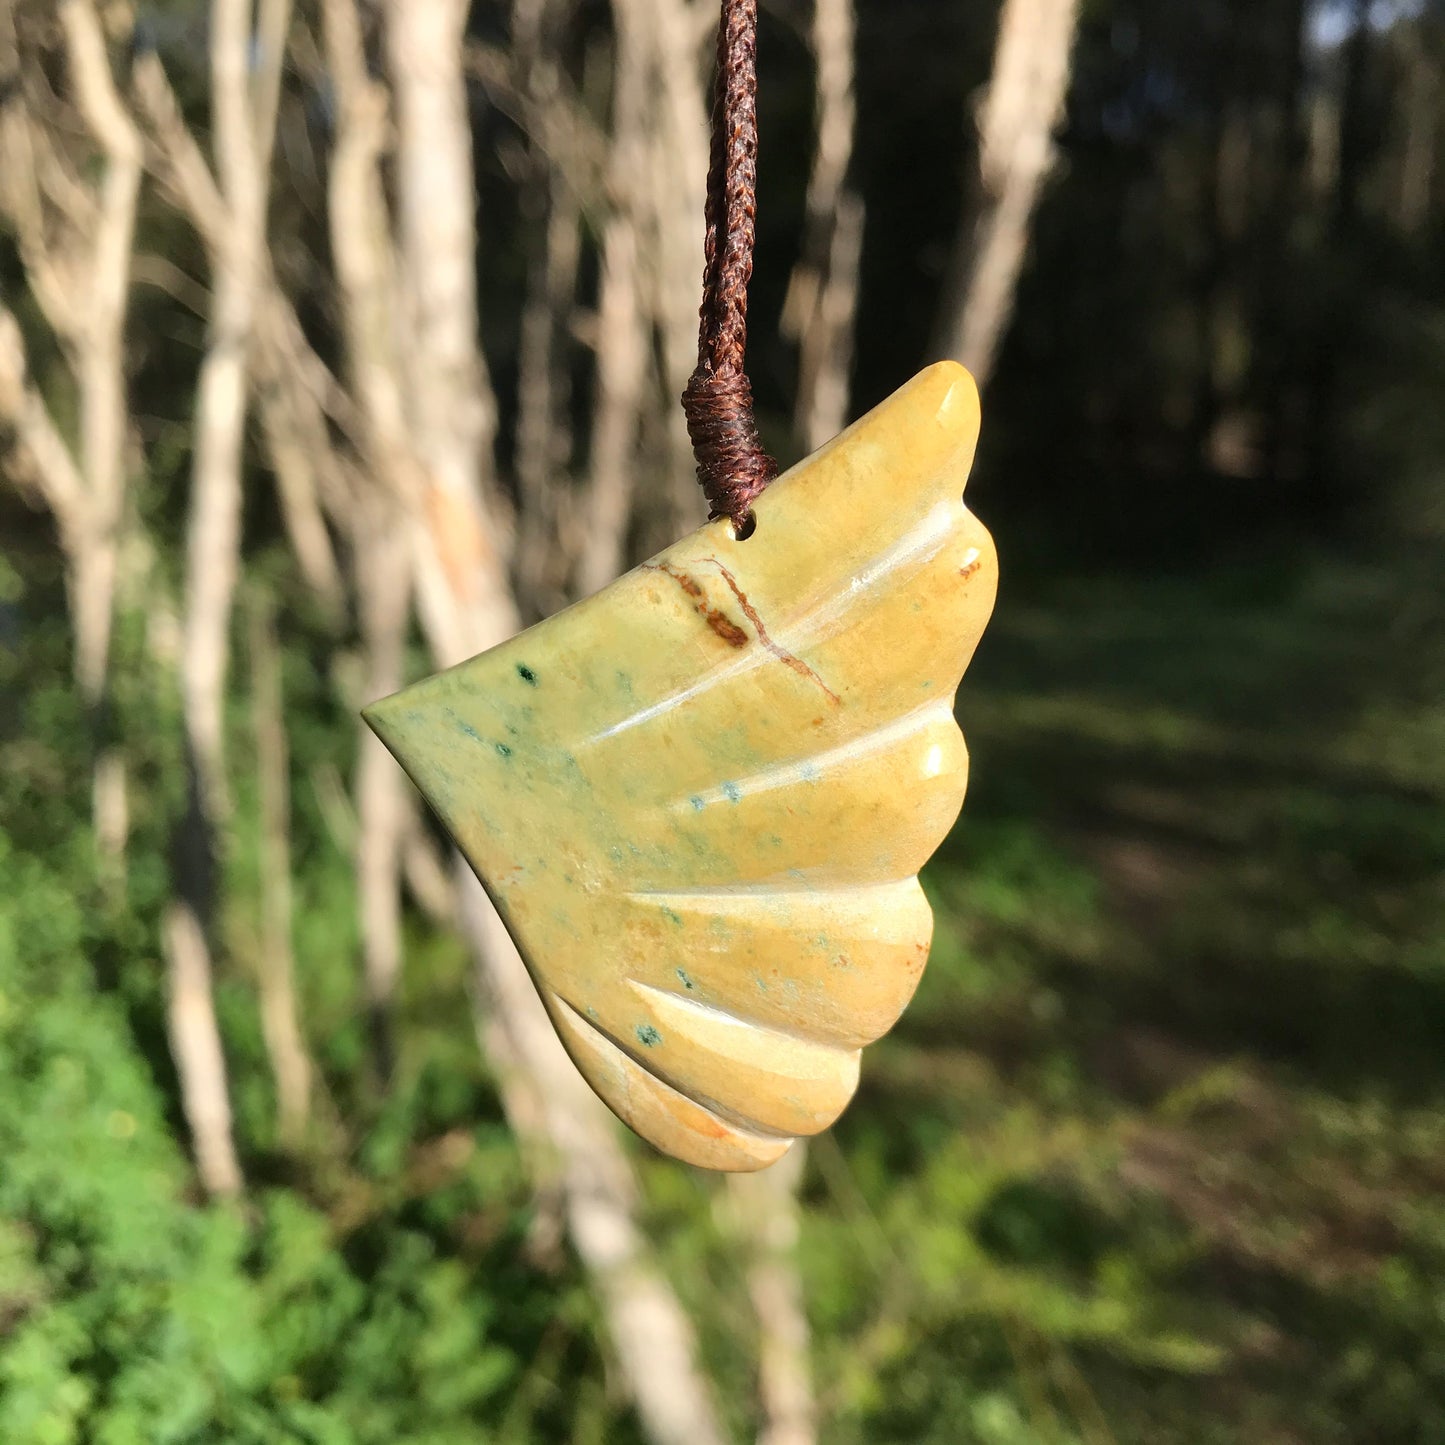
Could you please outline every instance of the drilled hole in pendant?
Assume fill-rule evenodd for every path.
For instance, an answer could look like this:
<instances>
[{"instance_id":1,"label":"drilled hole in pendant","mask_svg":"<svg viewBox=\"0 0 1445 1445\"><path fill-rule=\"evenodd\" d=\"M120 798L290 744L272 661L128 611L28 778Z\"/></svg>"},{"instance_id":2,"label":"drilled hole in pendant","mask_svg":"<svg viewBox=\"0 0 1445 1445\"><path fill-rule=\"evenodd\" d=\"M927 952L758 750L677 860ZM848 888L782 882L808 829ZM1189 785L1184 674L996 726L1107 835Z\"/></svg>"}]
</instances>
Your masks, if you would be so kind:
<instances>
[{"instance_id":1,"label":"drilled hole in pendant","mask_svg":"<svg viewBox=\"0 0 1445 1445\"><path fill-rule=\"evenodd\" d=\"M752 537L757 528L757 519L754 511L750 508L740 523L735 520L732 525L734 538L738 541L745 541Z\"/></svg>"}]
</instances>

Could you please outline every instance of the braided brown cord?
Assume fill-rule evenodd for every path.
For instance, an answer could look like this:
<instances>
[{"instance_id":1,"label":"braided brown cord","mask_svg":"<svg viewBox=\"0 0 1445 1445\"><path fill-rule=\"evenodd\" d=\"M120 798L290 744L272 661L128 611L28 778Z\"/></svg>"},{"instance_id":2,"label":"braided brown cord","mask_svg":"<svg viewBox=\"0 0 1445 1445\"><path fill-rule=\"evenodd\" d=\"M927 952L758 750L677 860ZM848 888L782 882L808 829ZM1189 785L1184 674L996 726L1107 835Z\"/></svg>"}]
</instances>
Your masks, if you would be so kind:
<instances>
[{"instance_id":1,"label":"braided brown cord","mask_svg":"<svg viewBox=\"0 0 1445 1445\"><path fill-rule=\"evenodd\" d=\"M756 165L758 148L756 59L758 0L723 0L718 39L706 215L704 294L700 312L699 361L682 397L688 428L698 463L698 478L711 505L711 517L730 517L740 529L746 524L751 503L777 475L778 465L762 447L754 417L752 393L745 371L748 293L756 235Z\"/></svg>"}]
</instances>

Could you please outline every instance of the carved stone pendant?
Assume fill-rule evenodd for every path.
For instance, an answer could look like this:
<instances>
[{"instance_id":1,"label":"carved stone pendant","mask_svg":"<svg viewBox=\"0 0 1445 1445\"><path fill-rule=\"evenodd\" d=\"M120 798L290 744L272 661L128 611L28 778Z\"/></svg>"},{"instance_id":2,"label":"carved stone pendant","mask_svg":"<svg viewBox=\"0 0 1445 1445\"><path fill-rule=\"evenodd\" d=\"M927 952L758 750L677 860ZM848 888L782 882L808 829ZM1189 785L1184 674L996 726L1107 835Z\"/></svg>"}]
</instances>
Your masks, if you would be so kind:
<instances>
[{"instance_id":1,"label":"carved stone pendant","mask_svg":"<svg viewBox=\"0 0 1445 1445\"><path fill-rule=\"evenodd\" d=\"M776 481L755 504L756 531L741 541L728 521L710 523L596 594L494 649L372 706L365 716L434 808L499 908L569 1054L600 1096L629 1126L671 1156L711 1169L757 1170L835 1120L857 1088L861 1048L891 1028L916 988L930 945L933 918L915 875L955 823L964 795L968 755L952 714L954 693L994 605L997 559L988 533L961 504L978 432L977 390L963 369L945 362L927 370L829 445Z\"/></svg>"}]
</instances>

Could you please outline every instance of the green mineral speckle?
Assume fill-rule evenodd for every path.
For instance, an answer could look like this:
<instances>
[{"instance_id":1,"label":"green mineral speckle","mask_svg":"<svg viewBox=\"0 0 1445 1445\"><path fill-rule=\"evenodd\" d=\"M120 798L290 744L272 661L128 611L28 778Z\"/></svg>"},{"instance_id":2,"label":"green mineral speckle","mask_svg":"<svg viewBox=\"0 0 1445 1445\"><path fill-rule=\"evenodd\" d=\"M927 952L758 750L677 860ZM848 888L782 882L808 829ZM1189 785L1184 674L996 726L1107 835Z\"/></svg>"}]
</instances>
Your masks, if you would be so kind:
<instances>
[{"instance_id":1,"label":"green mineral speckle","mask_svg":"<svg viewBox=\"0 0 1445 1445\"><path fill-rule=\"evenodd\" d=\"M662 1043L662 1036L652 1025L637 1025L636 1032L638 1040L646 1047L650 1048Z\"/></svg>"},{"instance_id":2,"label":"green mineral speckle","mask_svg":"<svg viewBox=\"0 0 1445 1445\"><path fill-rule=\"evenodd\" d=\"M498 741L495 746L497 752L501 757L506 758L512 756L512 749L506 744Z\"/></svg>"},{"instance_id":3,"label":"green mineral speckle","mask_svg":"<svg viewBox=\"0 0 1445 1445\"><path fill-rule=\"evenodd\" d=\"M516 670L519 677L526 683L531 686L535 687L539 685L536 673L530 668L524 664L519 663Z\"/></svg>"}]
</instances>

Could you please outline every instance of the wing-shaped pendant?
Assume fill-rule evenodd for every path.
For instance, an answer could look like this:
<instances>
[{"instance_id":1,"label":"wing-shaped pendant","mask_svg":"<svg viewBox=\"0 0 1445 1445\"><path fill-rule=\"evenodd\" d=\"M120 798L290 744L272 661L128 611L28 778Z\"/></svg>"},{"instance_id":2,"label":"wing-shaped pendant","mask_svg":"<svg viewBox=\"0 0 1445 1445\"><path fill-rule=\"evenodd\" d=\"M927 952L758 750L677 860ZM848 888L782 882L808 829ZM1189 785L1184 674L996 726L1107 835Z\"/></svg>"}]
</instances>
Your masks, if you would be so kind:
<instances>
[{"instance_id":1,"label":"wing-shaped pendant","mask_svg":"<svg viewBox=\"0 0 1445 1445\"><path fill-rule=\"evenodd\" d=\"M497 904L573 1060L605 1102L637 1132L674 1157L715 1170L757 1170L836 1119L857 1087L861 1048L890 1029L914 992L929 950L933 918L915 875L954 824L964 796L968 757L952 711L954 692L993 607L997 564L989 534L961 504L978 432L977 389L961 367L944 362L927 370L830 444L777 480L755 504L756 532L738 541L729 522L712 522L594 595L498 647L370 707L365 716L434 808Z\"/></svg>"}]
</instances>

